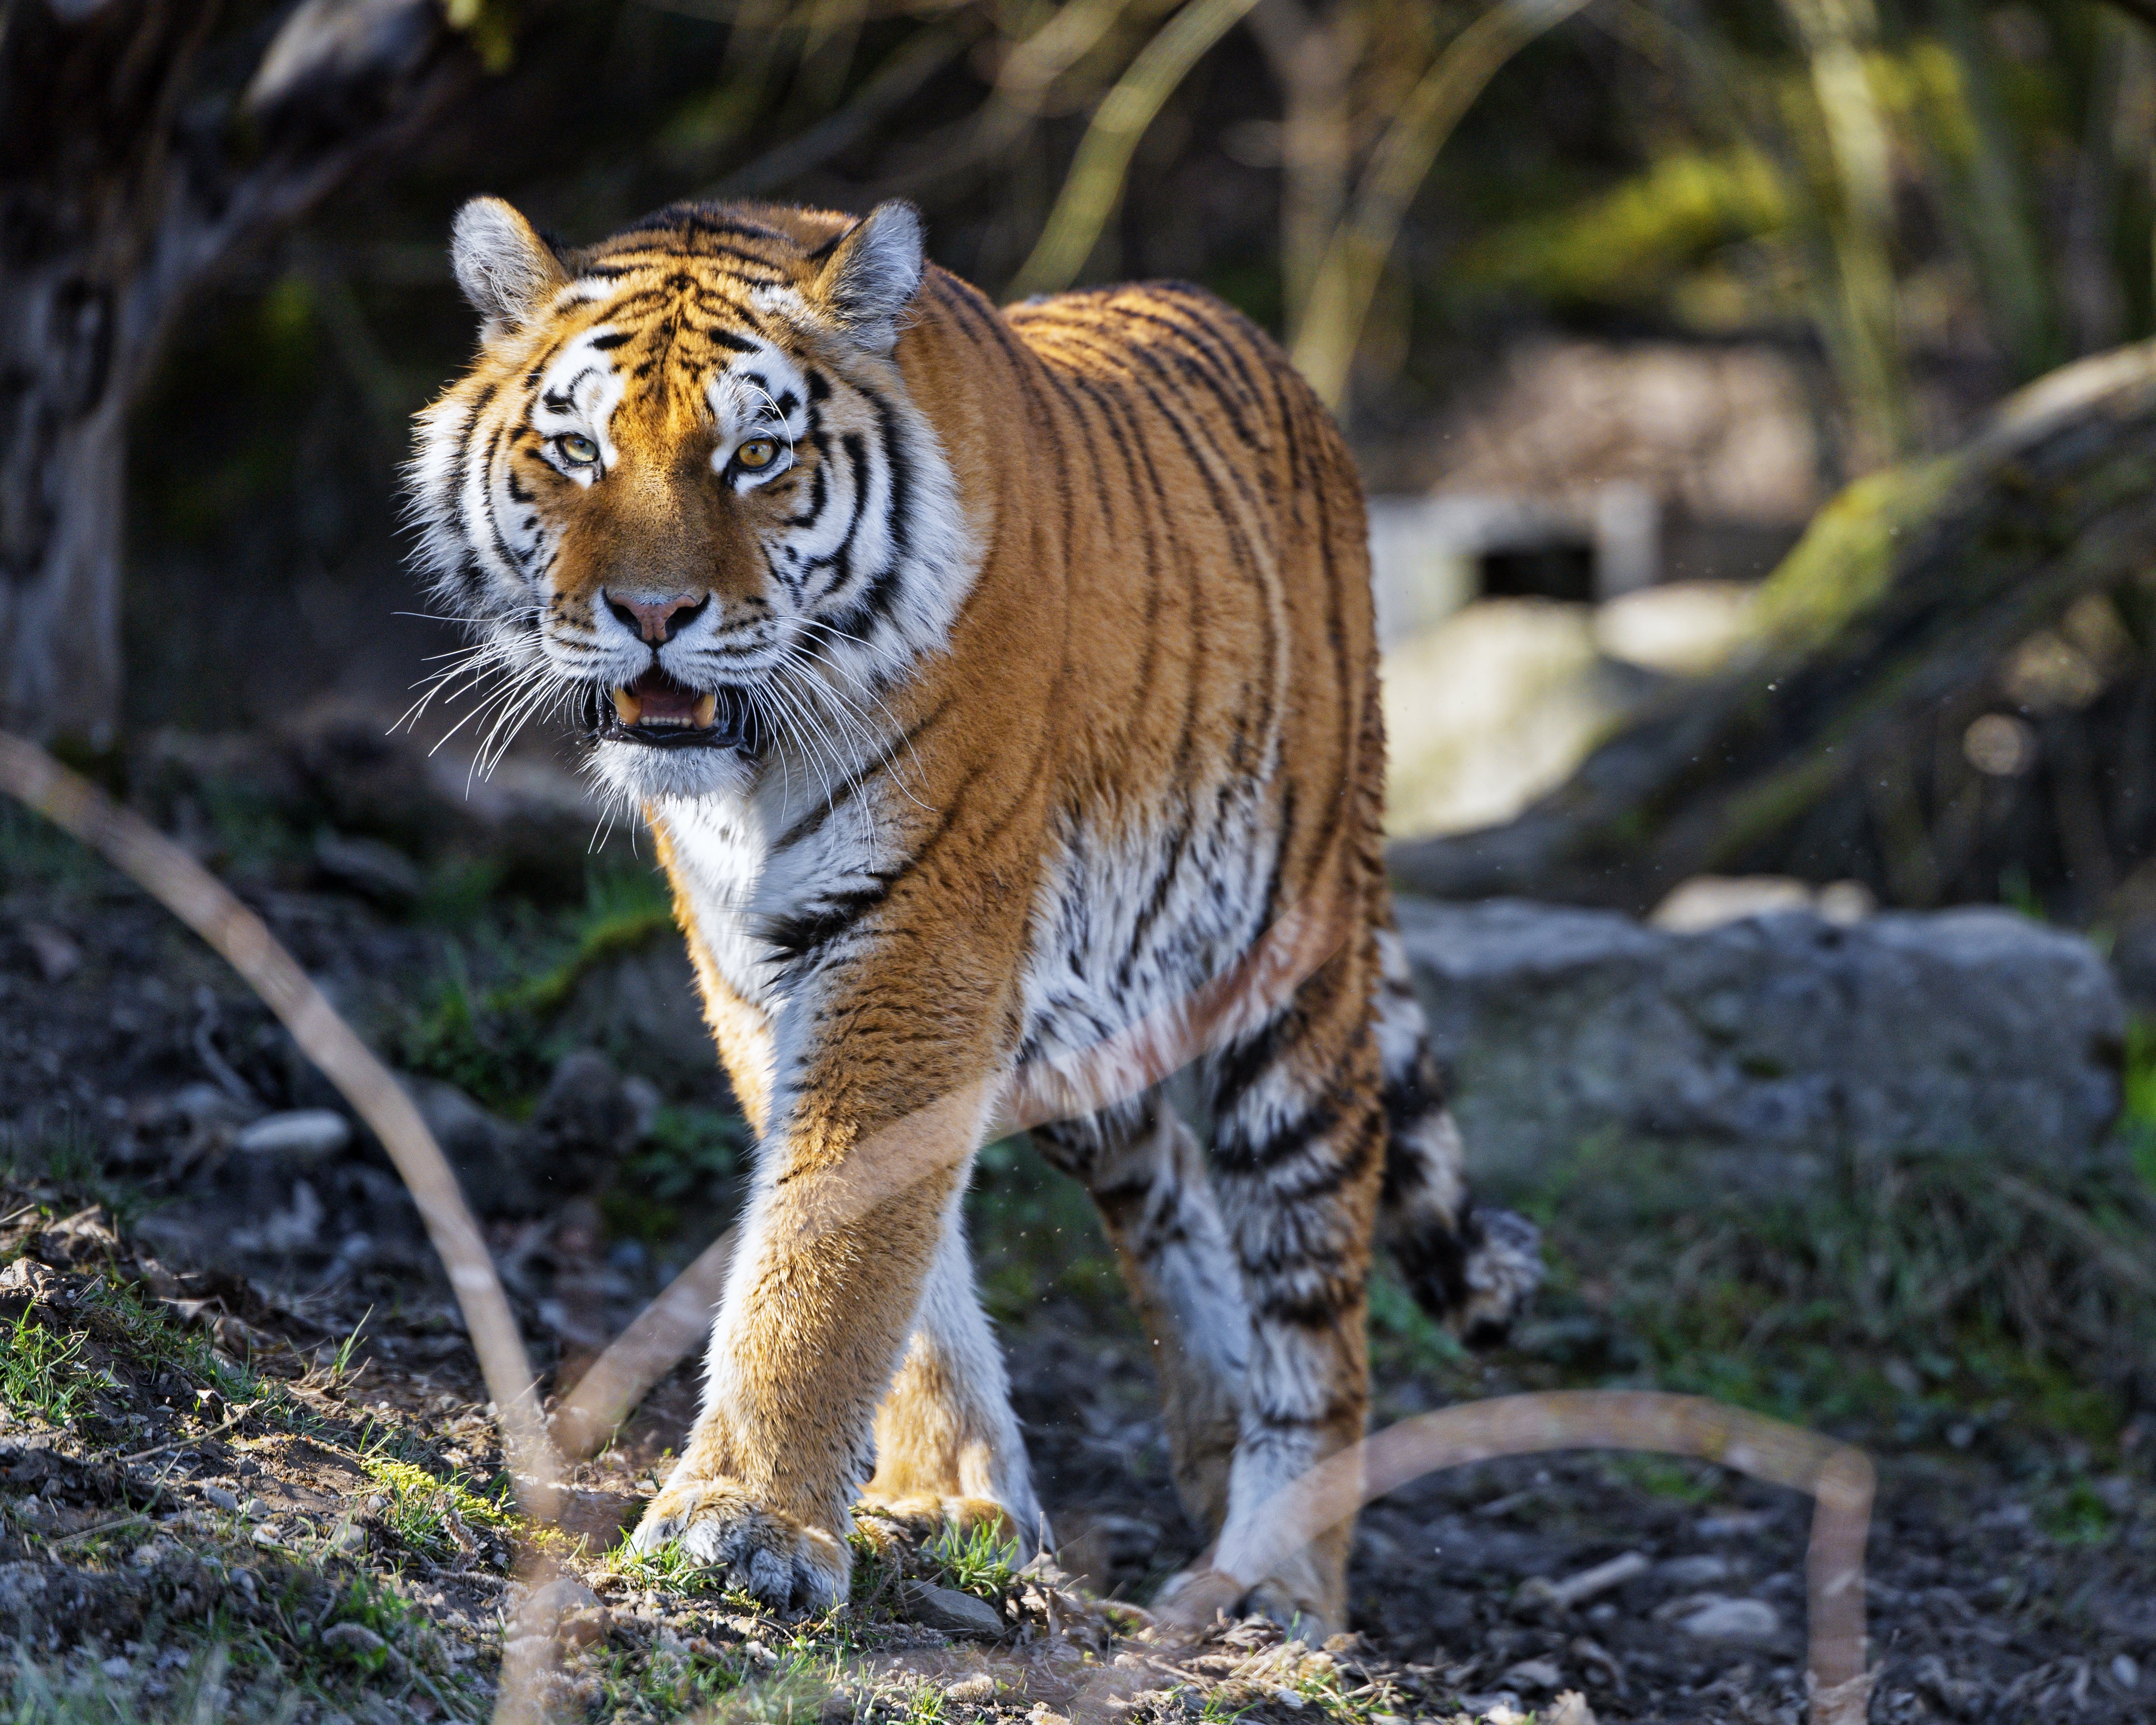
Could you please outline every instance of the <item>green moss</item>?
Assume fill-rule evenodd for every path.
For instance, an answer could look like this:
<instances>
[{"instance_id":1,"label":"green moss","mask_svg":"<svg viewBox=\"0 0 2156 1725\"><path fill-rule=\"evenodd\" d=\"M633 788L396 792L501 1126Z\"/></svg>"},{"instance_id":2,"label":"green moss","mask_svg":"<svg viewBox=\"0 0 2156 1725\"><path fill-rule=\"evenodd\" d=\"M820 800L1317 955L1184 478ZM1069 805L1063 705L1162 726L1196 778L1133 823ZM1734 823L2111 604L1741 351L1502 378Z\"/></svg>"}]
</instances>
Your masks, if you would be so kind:
<instances>
[{"instance_id":1,"label":"green moss","mask_svg":"<svg viewBox=\"0 0 2156 1725\"><path fill-rule=\"evenodd\" d=\"M1933 514L1962 472L1957 458L1943 457L1886 469L1847 485L1815 516L1805 534L1760 588L1755 617L1759 633L1780 647L1800 652L1815 647L1883 596L1891 586L1899 538Z\"/></svg>"},{"instance_id":2,"label":"green moss","mask_svg":"<svg viewBox=\"0 0 2156 1725\"><path fill-rule=\"evenodd\" d=\"M1471 291L1523 293L1554 303L1632 303L1659 295L1676 275L1732 241L1780 232L1789 222L1789 200L1774 165L1755 150L1741 148L1717 154L1681 152L1661 157L1638 176L1579 205L1509 224L1470 249L1461 262L1461 284Z\"/></svg>"}]
</instances>

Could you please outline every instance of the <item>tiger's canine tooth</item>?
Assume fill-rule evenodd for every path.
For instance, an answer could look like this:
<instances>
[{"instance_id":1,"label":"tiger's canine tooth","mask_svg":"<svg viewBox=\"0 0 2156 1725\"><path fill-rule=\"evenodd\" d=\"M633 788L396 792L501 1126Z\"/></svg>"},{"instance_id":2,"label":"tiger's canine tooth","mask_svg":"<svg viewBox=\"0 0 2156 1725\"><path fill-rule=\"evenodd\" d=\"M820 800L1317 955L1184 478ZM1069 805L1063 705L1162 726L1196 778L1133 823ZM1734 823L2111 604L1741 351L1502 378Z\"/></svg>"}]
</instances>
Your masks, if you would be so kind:
<instances>
[{"instance_id":1,"label":"tiger's canine tooth","mask_svg":"<svg viewBox=\"0 0 2156 1725\"><path fill-rule=\"evenodd\" d=\"M616 686L612 692L612 699L621 722L625 726L633 726L638 723L641 716L642 700L624 686Z\"/></svg>"},{"instance_id":2,"label":"tiger's canine tooth","mask_svg":"<svg viewBox=\"0 0 2156 1725\"><path fill-rule=\"evenodd\" d=\"M708 692L697 696L693 709L693 723L698 728L711 728L716 722L716 694Z\"/></svg>"}]
</instances>

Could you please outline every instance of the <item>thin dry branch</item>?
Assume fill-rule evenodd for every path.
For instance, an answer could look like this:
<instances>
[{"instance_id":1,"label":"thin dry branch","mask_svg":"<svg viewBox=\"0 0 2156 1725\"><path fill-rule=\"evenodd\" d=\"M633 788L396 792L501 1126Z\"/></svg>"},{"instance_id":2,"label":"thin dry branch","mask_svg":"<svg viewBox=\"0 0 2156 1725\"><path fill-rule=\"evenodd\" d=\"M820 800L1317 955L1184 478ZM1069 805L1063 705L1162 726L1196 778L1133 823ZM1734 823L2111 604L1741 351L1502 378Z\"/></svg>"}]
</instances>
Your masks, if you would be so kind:
<instances>
[{"instance_id":1,"label":"thin dry branch","mask_svg":"<svg viewBox=\"0 0 2156 1725\"><path fill-rule=\"evenodd\" d=\"M380 1140L413 1196L431 1242L444 1264L501 1426L506 1453L524 1512L536 1521L552 1521L560 1469L542 1416L527 1354L485 1245L449 1165L407 1091L341 1016L259 918L183 850L27 739L0 732L0 788L56 824L121 870L219 952L284 1024L303 1053L326 1076Z\"/></svg>"}]
</instances>

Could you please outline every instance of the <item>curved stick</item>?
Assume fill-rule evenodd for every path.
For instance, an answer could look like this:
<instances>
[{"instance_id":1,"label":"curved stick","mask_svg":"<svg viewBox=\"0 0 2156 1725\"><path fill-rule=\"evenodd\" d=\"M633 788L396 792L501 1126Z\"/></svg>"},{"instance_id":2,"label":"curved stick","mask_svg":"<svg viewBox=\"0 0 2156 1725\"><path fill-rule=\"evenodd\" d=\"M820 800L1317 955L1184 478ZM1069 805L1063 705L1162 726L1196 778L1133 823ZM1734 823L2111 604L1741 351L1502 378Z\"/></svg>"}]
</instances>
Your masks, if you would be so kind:
<instances>
[{"instance_id":1,"label":"curved stick","mask_svg":"<svg viewBox=\"0 0 2156 1725\"><path fill-rule=\"evenodd\" d=\"M1276 1494L1250 1524L1264 1531L1233 1549L1221 1549L1176 1593L1162 1615L1187 1629L1202 1626L1311 1539L1355 1513L1367 1502L1430 1472L1495 1457L1577 1449L1612 1449L1692 1455L1812 1496L1815 1505L1807 1560L1807 1613L1815 1725L1861 1725L1866 1700L1864 1558L1876 1476L1864 1452L1825 1436L1702 1398L1644 1391L1577 1391L1522 1394L1463 1404L1400 1421L1322 1463Z\"/></svg>"},{"instance_id":2,"label":"curved stick","mask_svg":"<svg viewBox=\"0 0 2156 1725\"><path fill-rule=\"evenodd\" d=\"M499 1419L521 1508L535 1521L552 1521L561 1468L542 1417L529 1359L487 1249L449 1167L407 1091L341 1016L261 920L186 851L28 739L0 732L0 788L99 853L177 916L226 959L284 1024L304 1055L326 1076L381 1141L413 1199L432 1244L444 1262Z\"/></svg>"}]
</instances>

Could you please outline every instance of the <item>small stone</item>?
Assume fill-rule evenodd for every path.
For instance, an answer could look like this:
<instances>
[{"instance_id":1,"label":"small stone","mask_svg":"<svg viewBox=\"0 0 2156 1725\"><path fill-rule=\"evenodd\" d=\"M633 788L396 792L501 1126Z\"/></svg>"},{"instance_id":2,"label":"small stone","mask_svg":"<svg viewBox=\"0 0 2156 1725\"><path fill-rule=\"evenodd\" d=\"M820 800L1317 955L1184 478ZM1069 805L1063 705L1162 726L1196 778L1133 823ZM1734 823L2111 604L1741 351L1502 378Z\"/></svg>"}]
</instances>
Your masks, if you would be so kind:
<instances>
[{"instance_id":1,"label":"small stone","mask_svg":"<svg viewBox=\"0 0 2156 1725\"><path fill-rule=\"evenodd\" d=\"M219 1486L210 1485L203 1487L203 1496L214 1507L228 1513L237 1512L239 1507L239 1501L234 1494Z\"/></svg>"},{"instance_id":2,"label":"small stone","mask_svg":"<svg viewBox=\"0 0 2156 1725\"><path fill-rule=\"evenodd\" d=\"M116 1656L102 1661L99 1669L110 1678L121 1679L126 1677L131 1671L131 1665L129 1660L124 1656Z\"/></svg>"},{"instance_id":3,"label":"small stone","mask_svg":"<svg viewBox=\"0 0 2156 1725\"><path fill-rule=\"evenodd\" d=\"M818 1713L819 1725L851 1725L856 1716L856 1707L853 1698L843 1690L834 1690L824 1697L819 1706Z\"/></svg>"},{"instance_id":4,"label":"small stone","mask_svg":"<svg viewBox=\"0 0 2156 1725\"><path fill-rule=\"evenodd\" d=\"M901 1581L897 1590L901 1608L911 1621L947 1634L996 1639L1004 1635L1006 1626L995 1609L973 1595L916 1580Z\"/></svg>"},{"instance_id":5,"label":"small stone","mask_svg":"<svg viewBox=\"0 0 2156 1725\"><path fill-rule=\"evenodd\" d=\"M2138 1662L2129 1655L2121 1653L2112 1659L2110 1668L2112 1677L2122 1688L2130 1691L2138 1686L2140 1672Z\"/></svg>"},{"instance_id":6,"label":"small stone","mask_svg":"<svg viewBox=\"0 0 2156 1725\"><path fill-rule=\"evenodd\" d=\"M1539 1658L1520 1661L1502 1673L1500 1682L1525 1690L1543 1691L1555 1689L1562 1680L1563 1673L1552 1661Z\"/></svg>"},{"instance_id":7,"label":"small stone","mask_svg":"<svg viewBox=\"0 0 2156 1725\"><path fill-rule=\"evenodd\" d=\"M1656 1567L1657 1578L1676 1585L1695 1590L1728 1579L1732 1568L1727 1559L1715 1554L1701 1554L1671 1559Z\"/></svg>"},{"instance_id":8,"label":"small stone","mask_svg":"<svg viewBox=\"0 0 2156 1725\"><path fill-rule=\"evenodd\" d=\"M367 1528L357 1522L347 1521L339 1523L326 1543L328 1550L333 1553L342 1555L356 1555L365 1552L368 1541Z\"/></svg>"},{"instance_id":9,"label":"small stone","mask_svg":"<svg viewBox=\"0 0 2156 1725\"><path fill-rule=\"evenodd\" d=\"M260 1521L266 1519L271 1513L271 1509L265 1501L258 1497L249 1498L241 1509L249 1520Z\"/></svg>"},{"instance_id":10,"label":"small stone","mask_svg":"<svg viewBox=\"0 0 2156 1725\"><path fill-rule=\"evenodd\" d=\"M308 1109L273 1112L244 1128L234 1141L239 1152L266 1156L281 1154L307 1158L326 1158L343 1150L352 1140L352 1127L345 1116L331 1109Z\"/></svg>"},{"instance_id":11,"label":"small stone","mask_svg":"<svg viewBox=\"0 0 2156 1725\"><path fill-rule=\"evenodd\" d=\"M67 934L48 924L34 922L23 924L20 931L48 984L61 983L81 967L84 959L80 947Z\"/></svg>"},{"instance_id":12,"label":"small stone","mask_svg":"<svg viewBox=\"0 0 2156 1725\"><path fill-rule=\"evenodd\" d=\"M511 1636L550 1636L563 1628L572 1615L582 1619L596 1613L597 1624L585 1625L596 1630L588 1639L595 1640L605 1634L605 1612L595 1592L573 1576L561 1576L531 1591L517 1610Z\"/></svg>"},{"instance_id":13,"label":"small stone","mask_svg":"<svg viewBox=\"0 0 2156 1725\"><path fill-rule=\"evenodd\" d=\"M1578 1691L1565 1691L1558 1695L1548 1711L1542 1715L1543 1725L1597 1725L1596 1718L1583 1693Z\"/></svg>"},{"instance_id":14,"label":"small stone","mask_svg":"<svg viewBox=\"0 0 2156 1725\"><path fill-rule=\"evenodd\" d=\"M380 1652L388 1645L382 1637L361 1624L346 1622L338 1624L323 1632L321 1639L324 1646L346 1653L357 1659Z\"/></svg>"},{"instance_id":15,"label":"small stone","mask_svg":"<svg viewBox=\"0 0 2156 1725\"><path fill-rule=\"evenodd\" d=\"M1780 1633L1780 1619L1773 1607L1763 1601L1750 1599L1717 1599L1705 1601L1677 1620L1678 1630L1698 1640L1736 1645L1752 1645L1770 1640Z\"/></svg>"},{"instance_id":16,"label":"small stone","mask_svg":"<svg viewBox=\"0 0 2156 1725\"><path fill-rule=\"evenodd\" d=\"M1306 1705L1306 1698L1291 1688L1282 1686L1274 1689L1272 1698L1279 1704L1293 1710L1300 1710Z\"/></svg>"},{"instance_id":17,"label":"small stone","mask_svg":"<svg viewBox=\"0 0 2156 1725\"><path fill-rule=\"evenodd\" d=\"M965 1705L983 1705L993 1701L996 1692L993 1679L987 1672L978 1672L957 1681L948 1685L945 1692L948 1699Z\"/></svg>"}]
</instances>

